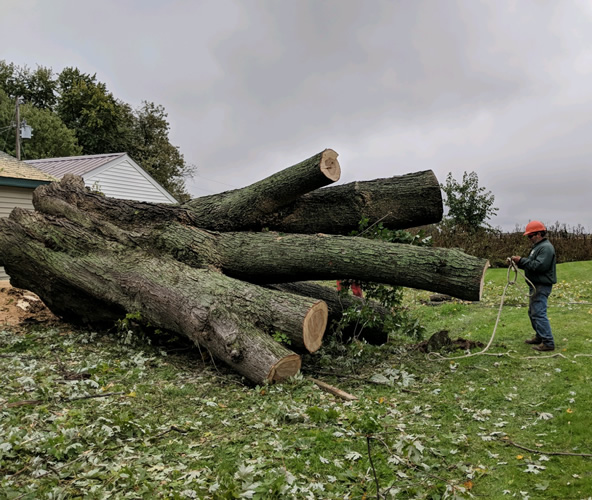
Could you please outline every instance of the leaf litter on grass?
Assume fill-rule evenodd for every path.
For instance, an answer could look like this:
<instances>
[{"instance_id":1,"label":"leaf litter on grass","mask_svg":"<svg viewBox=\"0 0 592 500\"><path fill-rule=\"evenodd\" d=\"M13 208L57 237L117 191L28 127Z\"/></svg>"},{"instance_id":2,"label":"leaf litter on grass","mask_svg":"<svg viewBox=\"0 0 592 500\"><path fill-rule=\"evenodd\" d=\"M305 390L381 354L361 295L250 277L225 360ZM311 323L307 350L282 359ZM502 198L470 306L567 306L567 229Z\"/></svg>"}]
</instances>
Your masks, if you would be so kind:
<instances>
[{"instance_id":1,"label":"leaf litter on grass","mask_svg":"<svg viewBox=\"0 0 592 500\"><path fill-rule=\"evenodd\" d=\"M375 498L377 486L383 498L469 498L474 495L496 498L504 493L519 498L585 498L592 484L584 458L537 455L512 447L504 438L533 449L545 451L585 451L589 446L584 412L579 411L578 401L590 401L590 376L585 369L586 359L517 360L484 356L450 363L428 362L423 354L402 349L403 339L380 347L355 345L337 362L330 352L317 354L333 360L334 376L325 379L360 398L347 403L321 391L303 375L276 386L250 387L237 375L205 361L194 351L173 352L159 345L126 345L109 335L41 324L0 331L0 490L9 498L109 498ZM482 306L466 305L446 316L446 322L462 331ZM586 345L586 339L571 332L570 344ZM587 319L577 310L570 317L575 325ZM33 400L40 404L7 407L7 403ZM480 342L488 335L485 328L472 336ZM508 326L524 320L523 315L510 317ZM522 339L503 341L519 348ZM305 358L305 366L317 366Z\"/></svg>"}]
</instances>

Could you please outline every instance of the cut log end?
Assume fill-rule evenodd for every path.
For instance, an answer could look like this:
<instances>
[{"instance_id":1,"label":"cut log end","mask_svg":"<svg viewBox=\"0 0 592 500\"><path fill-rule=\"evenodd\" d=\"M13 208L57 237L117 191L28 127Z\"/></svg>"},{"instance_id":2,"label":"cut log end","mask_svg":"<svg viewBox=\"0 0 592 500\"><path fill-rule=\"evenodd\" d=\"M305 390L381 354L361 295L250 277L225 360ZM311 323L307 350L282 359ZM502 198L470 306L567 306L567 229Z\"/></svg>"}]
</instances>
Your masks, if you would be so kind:
<instances>
[{"instance_id":1,"label":"cut log end","mask_svg":"<svg viewBox=\"0 0 592 500\"><path fill-rule=\"evenodd\" d=\"M312 353L316 351L320 348L328 320L328 305L323 301L318 301L310 308L303 321L303 340L305 348Z\"/></svg>"},{"instance_id":2,"label":"cut log end","mask_svg":"<svg viewBox=\"0 0 592 500\"><path fill-rule=\"evenodd\" d=\"M480 301L482 298L485 280L486 270L490 267L490 263L488 259L485 264L483 269L483 273L481 278L479 292L479 296L478 300Z\"/></svg>"},{"instance_id":3,"label":"cut log end","mask_svg":"<svg viewBox=\"0 0 592 500\"><path fill-rule=\"evenodd\" d=\"M280 382L297 374L301 367L301 357L295 353L282 358L274 365L272 367L267 377L267 381L272 382Z\"/></svg>"},{"instance_id":4,"label":"cut log end","mask_svg":"<svg viewBox=\"0 0 592 500\"><path fill-rule=\"evenodd\" d=\"M339 180L341 172L340 165L337 159L338 155L333 149L327 149L323 151L320 163L320 168L326 177L332 181L336 181Z\"/></svg>"}]
</instances>

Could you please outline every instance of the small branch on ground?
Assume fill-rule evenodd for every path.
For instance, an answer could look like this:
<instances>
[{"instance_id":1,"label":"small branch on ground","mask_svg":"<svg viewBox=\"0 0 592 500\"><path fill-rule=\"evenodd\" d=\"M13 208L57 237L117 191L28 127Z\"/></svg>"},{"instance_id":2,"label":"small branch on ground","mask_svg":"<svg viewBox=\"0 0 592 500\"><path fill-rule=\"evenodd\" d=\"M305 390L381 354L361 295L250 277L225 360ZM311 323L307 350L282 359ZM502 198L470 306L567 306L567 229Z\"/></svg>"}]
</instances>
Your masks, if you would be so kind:
<instances>
[{"instance_id":1,"label":"small branch on ground","mask_svg":"<svg viewBox=\"0 0 592 500\"><path fill-rule=\"evenodd\" d=\"M323 390L341 398L347 401L354 401L359 399L357 397L339 389L326 383L316 379L312 378L310 380Z\"/></svg>"},{"instance_id":2,"label":"small branch on ground","mask_svg":"<svg viewBox=\"0 0 592 500\"><path fill-rule=\"evenodd\" d=\"M98 398L107 397L111 396L124 394L124 390L119 392L114 392L99 394L80 396L69 398L61 398L57 401L62 402L75 401L80 400ZM42 404L46 401L40 400L24 400L5 404L5 407L8 408L29 405L37 405Z\"/></svg>"},{"instance_id":3,"label":"small branch on ground","mask_svg":"<svg viewBox=\"0 0 592 500\"><path fill-rule=\"evenodd\" d=\"M188 430L182 429L173 425L174 426L170 426L170 428L154 436L152 439L157 439L162 436L174 431L182 434L186 434L190 431Z\"/></svg>"},{"instance_id":4,"label":"small branch on ground","mask_svg":"<svg viewBox=\"0 0 592 500\"><path fill-rule=\"evenodd\" d=\"M367 444L368 456L369 460L373 473L375 481L377 492L377 497L376 495L377 500L380 500L380 487L375 467L372 458L371 447L370 440L373 438L369 435L366 436Z\"/></svg>"}]
</instances>

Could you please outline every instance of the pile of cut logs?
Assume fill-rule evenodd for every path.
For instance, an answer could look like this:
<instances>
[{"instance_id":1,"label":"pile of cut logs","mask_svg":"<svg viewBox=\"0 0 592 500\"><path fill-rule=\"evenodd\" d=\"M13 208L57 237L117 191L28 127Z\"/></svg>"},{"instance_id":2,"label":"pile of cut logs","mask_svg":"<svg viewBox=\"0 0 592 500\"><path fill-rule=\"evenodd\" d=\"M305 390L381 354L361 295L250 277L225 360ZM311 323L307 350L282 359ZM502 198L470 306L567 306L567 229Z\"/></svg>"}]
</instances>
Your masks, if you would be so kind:
<instances>
[{"instance_id":1,"label":"pile of cut logs","mask_svg":"<svg viewBox=\"0 0 592 500\"><path fill-rule=\"evenodd\" d=\"M340 315L341 301L335 302L336 291L309 281L349 279L429 290L467 300L480 300L487 261L452 249L417 247L348 236L364 216L391 229L409 228L441 221L443 210L440 186L432 171L423 171L389 178L324 187L340 179L340 166L335 151L328 149L250 186L196 199L177 205L154 204L105 197L86 188L82 178L67 174L61 181L37 188L34 193L34 211L15 208L8 219L0 219L0 265L4 265L14 286L35 292L55 314L66 321L110 326L128 314L139 314L143 321L161 329L184 335L253 382L278 381L297 373L302 363L298 352L320 348L329 318ZM291 350L272 339L277 331L289 338Z\"/></svg>"}]
</instances>

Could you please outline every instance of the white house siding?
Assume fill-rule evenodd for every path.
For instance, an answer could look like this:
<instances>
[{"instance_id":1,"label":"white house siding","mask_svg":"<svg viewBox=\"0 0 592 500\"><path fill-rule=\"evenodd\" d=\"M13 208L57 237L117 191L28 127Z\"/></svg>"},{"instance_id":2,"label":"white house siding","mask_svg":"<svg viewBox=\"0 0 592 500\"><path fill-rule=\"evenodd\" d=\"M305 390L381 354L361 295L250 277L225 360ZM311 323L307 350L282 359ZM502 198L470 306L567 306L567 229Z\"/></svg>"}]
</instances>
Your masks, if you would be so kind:
<instances>
[{"instance_id":1,"label":"white house siding","mask_svg":"<svg viewBox=\"0 0 592 500\"><path fill-rule=\"evenodd\" d=\"M26 209L33 209L32 198L33 189L16 187L0 186L0 217L8 217L12 210L16 207L20 207ZM3 267L0 267L0 281L8 280L10 278L6 274Z\"/></svg>"},{"instance_id":2,"label":"white house siding","mask_svg":"<svg viewBox=\"0 0 592 500\"><path fill-rule=\"evenodd\" d=\"M84 176L86 186L97 189L107 196L116 198L157 203L171 203L171 199L163 192L163 188L145 173L141 172L127 160L124 159L115 164L109 165L103 169L99 168L96 172L90 172Z\"/></svg>"}]
</instances>

